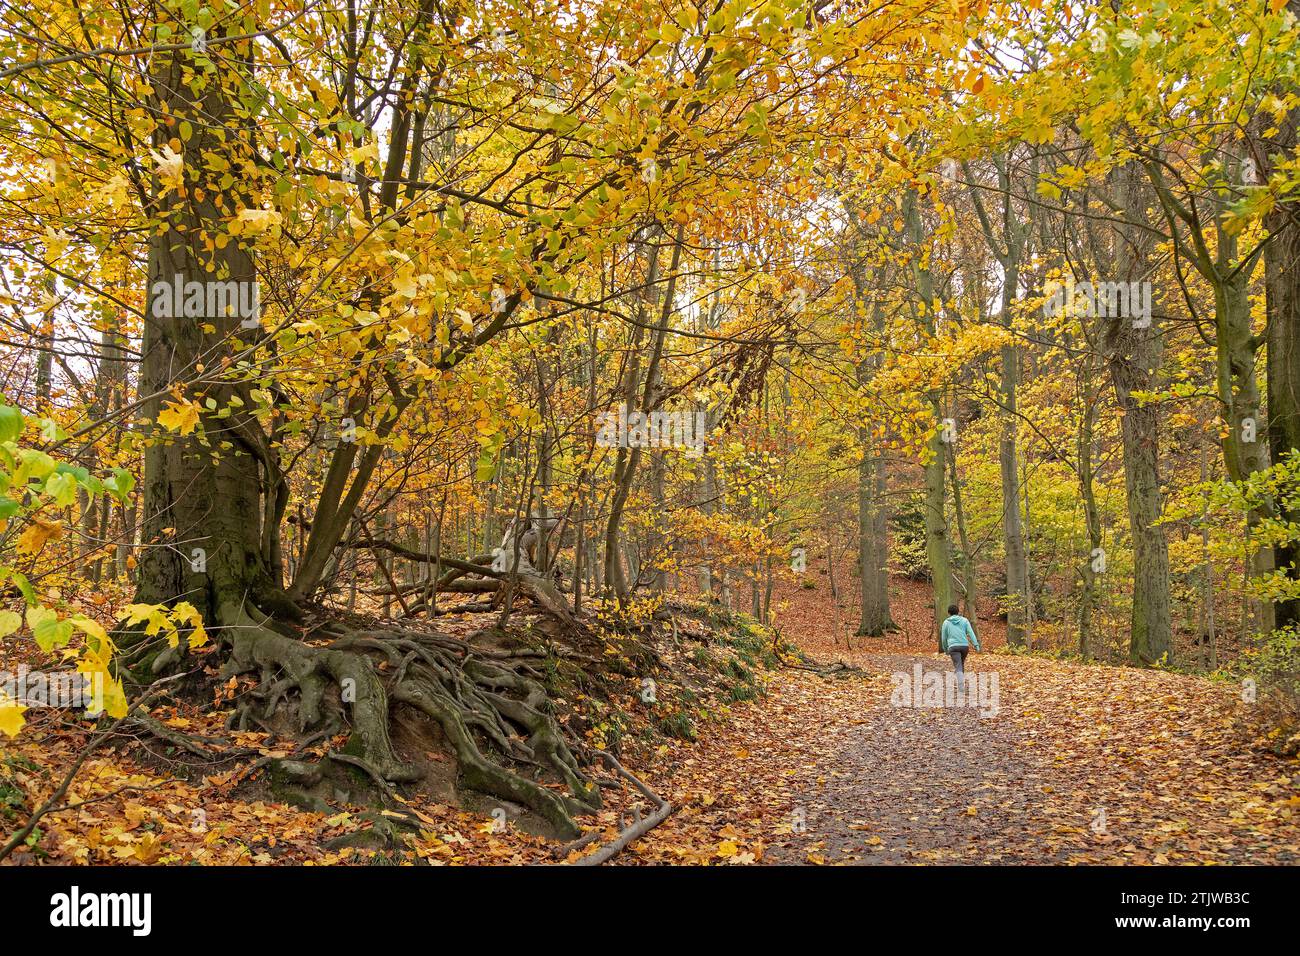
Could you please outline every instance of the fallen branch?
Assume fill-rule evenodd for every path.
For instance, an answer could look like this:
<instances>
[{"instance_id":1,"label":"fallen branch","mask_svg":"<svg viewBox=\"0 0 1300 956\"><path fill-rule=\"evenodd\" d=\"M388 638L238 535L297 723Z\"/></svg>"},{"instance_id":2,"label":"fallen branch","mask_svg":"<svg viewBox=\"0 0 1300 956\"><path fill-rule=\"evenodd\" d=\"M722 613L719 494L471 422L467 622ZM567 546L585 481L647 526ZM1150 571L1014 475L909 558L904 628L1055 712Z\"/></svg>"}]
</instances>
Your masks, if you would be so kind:
<instances>
[{"instance_id":1,"label":"fallen branch","mask_svg":"<svg viewBox=\"0 0 1300 956\"><path fill-rule=\"evenodd\" d=\"M830 665L824 665L813 663L815 665L783 663L786 668L808 671L824 677L836 674L866 674L863 669L840 661Z\"/></svg>"},{"instance_id":2,"label":"fallen branch","mask_svg":"<svg viewBox=\"0 0 1300 956\"><path fill-rule=\"evenodd\" d=\"M563 861L567 858L569 854L588 845L598 839L600 835L600 831L592 831L575 840L556 848L552 851L553 857L557 860Z\"/></svg>"},{"instance_id":3,"label":"fallen branch","mask_svg":"<svg viewBox=\"0 0 1300 956\"><path fill-rule=\"evenodd\" d=\"M493 570L490 565L492 554L484 556L485 563L478 561L467 561L444 555L438 555L412 549L388 540L368 536L345 543L343 547L353 549L383 550L405 559L418 562L437 565L462 572L501 578L505 574Z\"/></svg>"},{"instance_id":4,"label":"fallen branch","mask_svg":"<svg viewBox=\"0 0 1300 956\"><path fill-rule=\"evenodd\" d=\"M199 757L211 760L238 759L258 752L247 748L229 748L222 750L215 750L203 746L203 742L229 745L230 741L218 738L204 737L182 733L166 727L162 723L146 713L138 713L129 717L128 723L173 746Z\"/></svg>"},{"instance_id":5,"label":"fallen branch","mask_svg":"<svg viewBox=\"0 0 1300 956\"><path fill-rule=\"evenodd\" d=\"M571 865L580 866L595 866L607 862L636 840L643 836L670 816L673 811L672 804L662 798L638 778L629 772L611 755L603 751L597 752L618 775L628 781L645 796L658 806L655 812L647 818L638 817L632 824L621 831L617 838L576 861ZM571 849L582 845L581 841L575 841Z\"/></svg>"}]
</instances>

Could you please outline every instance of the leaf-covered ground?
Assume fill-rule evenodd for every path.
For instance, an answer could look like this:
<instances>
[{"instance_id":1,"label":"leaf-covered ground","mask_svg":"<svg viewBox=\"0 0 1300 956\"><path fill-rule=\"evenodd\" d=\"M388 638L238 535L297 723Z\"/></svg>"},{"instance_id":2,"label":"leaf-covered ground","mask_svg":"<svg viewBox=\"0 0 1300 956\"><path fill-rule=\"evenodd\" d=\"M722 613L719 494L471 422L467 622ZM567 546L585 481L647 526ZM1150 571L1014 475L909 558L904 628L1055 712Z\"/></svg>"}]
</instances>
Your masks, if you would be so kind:
<instances>
[{"instance_id":1,"label":"leaf-covered ground","mask_svg":"<svg viewBox=\"0 0 1300 956\"><path fill-rule=\"evenodd\" d=\"M394 792L387 809L368 808L365 788L331 798L328 813L283 803L266 769L269 760L290 756L298 741L261 732L228 731L224 726L236 701L257 686L251 676L210 684L214 697L154 708L147 727L124 725L91 754L58 804L64 808L43 818L28 844L5 861L14 864L290 864L327 865L357 863L502 864L553 862L558 847L527 830L537 827L519 808L475 794L454 793L454 759L423 735L406 735L399 746L447 769L400 795ZM687 760L697 747L689 741L727 730L732 715L751 707L776 659L769 634L726 615L681 606L674 625L658 628L660 644L651 655L644 641L610 636L600 661L589 654L558 666L552 701L572 736L597 749L613 749L639 773ZM56 790L97 730L77 713L35 707L17 738L0 737L0 847ZM605 792L606 809L580 822L610 840L637 814L655 809L639 792L625 784ZM455 614L439 618L439 633L463 638L496 620L495 614ZM296 759L317 759L344 746L348 735L306 744ZM0 640L0 661L22 652ZM211 648L194 656L200 668L216 674L204 661ZM418 755L409 748L428 744Z\"/></svg>"},{"instance_id":2,"label":"leaf-covered ground","mask_svg":"<svg viewBox=\"0 0 1300 956\"><path fill-rule=\"evenodd\" d=\"M853 654L867 675L822 677L803 671L784 672L773 682L764 705L739 714L727 734L704 743L681 769L671 796L686 805L634 851L642 861L814 863L1300 863L1300 767L1250 748L1249 730L1230 688L1187 676L996 655L976 656L971 670L999 672L999 714L986 719L968 708L916 709L891 706L892 672L951 668L939 655Z\"/></svg>"},{"instance_id":3,"label":"leaf-covered ground","mask_svg":"<svg viewBox=\"0 0 1300 956\"><path fill-rule=\"evenodd\" d=\"M893 610L901 630L881 638L851 637L856 615L851 592L832 602L824 574L809 587L781 587L777 599L784 634L819 662L855 665L861 672L821 676L801 670L780 671L759 706L736 714L726 733L713 736L658 781L682 808L624 859L650 862L777 863L1071 863L1075 864L1300 863L1300 761L1276 757L1260 746L1258 716L1234 686L1179 674L1008 655L998 619L978 622L986 652L967 659L971 673L998 673L998 714L984 718L977 708L912 708L891 706L895 673L952 672L949 659L935 652L925 585L894 579Z\"/></svg>"},{"instance_id":4,"label":"leaf-covered ground","mask_svg":"<svg viewBox=\"0 0 1300 956\"><path fill-rule=\"evenodd\" d=\"M953 863L1300 863L1300 765L1259 747L1255 714L1233 686L1187 675L988 653L970 657L971 677L998 675L997 713L983 717L977 708L902 708L891 703L895 673L950 671L949 660L929 651L918 611L901 602L912 626L887 638L854 640L850 651L839 634L852 624L818 610L821 593L787 593L783 632L814 658L857 668L826 675L795 668L754 669L700 720L696 742L643 733L649 722L672 725L665 694L653 707L638 707L639 679L603 705L624 720L625 763L675 805L672 817L616 859L622 864ZM99 751L86 764L67 797L74 808L46 820L34 852L16 854L9 862L330 864L372 862L376 854L366 835L384 822L360 806L313 814L270 799L252 802L236 788L249 761L177 777L138 749ZM406 804L421 826L403 838L402 861L441 864L551 863L555 845L507 824L427 798ZM0 833L9 832L54 785L85 739L86 730L47 713L0 753ZM700 659L728 674L739 665L728 644L700 644L683 623L674 652L663 652L669 668L700 690ZM636 808L649 813L648 802L625 790L601 816L583 821L611 838ZM221 734L217 715L155 714L163 725L190 734ZM280 753L262 734L237 734L251 756ZM990 650L1002 643L991 621L983 630ZM147 742L163 758L166 744Z\"/></svg>"}]
</instances>

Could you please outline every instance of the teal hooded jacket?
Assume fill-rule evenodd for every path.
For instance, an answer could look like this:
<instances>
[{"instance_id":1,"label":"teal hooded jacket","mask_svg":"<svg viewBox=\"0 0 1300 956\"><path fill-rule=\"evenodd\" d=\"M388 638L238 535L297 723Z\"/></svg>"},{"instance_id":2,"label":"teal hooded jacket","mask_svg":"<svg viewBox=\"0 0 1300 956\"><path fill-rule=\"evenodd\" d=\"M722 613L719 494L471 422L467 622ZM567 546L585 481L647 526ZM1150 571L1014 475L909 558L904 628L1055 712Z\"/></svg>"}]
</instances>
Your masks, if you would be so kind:
<instances>
[{"instance_id":1,"label":"teal hooded jacket","mask_svg":"<svg viewBox=\"0 0 1300 956\"><path fill-rule=\"evenodd\" d=\"M964 647L973 645L977 651L982 651L979 641L968 619L958 613L949 617L944 621L941 628L940 643L941 652L946 653L953 647Z\"/></svg>"}]
</instances>

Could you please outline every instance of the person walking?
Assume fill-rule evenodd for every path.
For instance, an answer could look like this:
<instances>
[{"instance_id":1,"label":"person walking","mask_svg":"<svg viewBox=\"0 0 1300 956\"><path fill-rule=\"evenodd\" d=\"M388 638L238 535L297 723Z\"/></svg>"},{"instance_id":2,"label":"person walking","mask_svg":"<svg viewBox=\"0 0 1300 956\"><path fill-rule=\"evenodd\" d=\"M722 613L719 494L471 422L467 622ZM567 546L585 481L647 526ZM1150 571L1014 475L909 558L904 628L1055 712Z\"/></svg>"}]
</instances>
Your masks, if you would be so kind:
<instances>
[{"instance_id":1,"label":"person walking","mask_svg":"<svg viewBox=\"0 0 1300 956\"><path fill-rule=\"evenodd\" d=\"M952 658L957 678L958 692L964 692L964 664L966 656L972 646L978 651L982 652L982 648L970 621L960 614L957 605L949 605L948 610L949 617L942 623L940 637L940 652L949 654Z\"/></svg>"}]
</instances>

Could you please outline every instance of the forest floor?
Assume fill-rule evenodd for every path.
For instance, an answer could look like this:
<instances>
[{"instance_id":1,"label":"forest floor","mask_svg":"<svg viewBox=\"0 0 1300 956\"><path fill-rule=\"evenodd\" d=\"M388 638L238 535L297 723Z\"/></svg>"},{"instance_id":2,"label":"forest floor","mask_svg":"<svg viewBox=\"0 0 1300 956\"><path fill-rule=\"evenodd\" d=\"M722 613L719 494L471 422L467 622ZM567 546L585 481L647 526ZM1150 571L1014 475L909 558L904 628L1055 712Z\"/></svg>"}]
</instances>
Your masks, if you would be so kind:
<instances>
[{"instance_id":1,"label":"forest floor","mask_svg":"<svg viewBox=\"0 0 1300 956\"><path fill-rule=\"evenodd\" d=\"M786 589L786 635L821 663L840 662L862 669L823 676L800 670L784 670L770 683L765 700L700 745L691 765L702 773L695 785L671 794L686 804L625 859L698 861L786 864L1027 863L1050 864L1300 864L1300 763L1264 751L1237 687L1192 676L996 653L969 655L967 685L983 692L971 706L926 707L894 706L895 687L932 672L951 674L952 664L932 648L919 588L904 586L894 609L907 630L879 639L854 639L848 651L840 634L853 625L848 608L839 621L824 608L827 596ZM985 651L1003 644L995 622L983 622Z\"/></svg>"},{"instance_id":2,"label":"forest floor","mask_svg":"<svg viewBox=\"0 0 1300 956\"><path fill-rule=\"evenodd\" d=\"M1252 711L1232 685L1174 673L1008 655L996 621L978 622L986 652L968 658L969 685L980 693L973 706L898 707L897 689L952 670L931 644L923 586L897 582L894 612L903 629L884 638L843 640L855 622L852 608L830 603L823 589L782 586L776 596L782 635L819 664L843 663L850 669L824 674L789 666L754 672L756 699L724 704L699 727L698 741L663 738L625 753L624 762L675 806L670 818L615 859L623 864L1173 863L1300 863L1300 763L1267 752ZM183 780L149 755L166 747L145 740L142 751L104 750L88 759L67 797L76 807L46 819L31 850L14 854L9 863L365 863L376 858L363 837L375 824L375 812L352 806L318 814L239 791L240 767L196 768ZM408 802L422 829L407 839L403 860L436 864L553 862L553 843L437 798ZM49 791L87 734L32 711L31 731L0 747L0 837ZM639 797L627 793L585 824L613 836ZM190 713L156 714L165 727L218 734ZM248 751L274 755L276 745L257 734L235 734Z\"/></svg>"},{"instance_id":3,"label":"forest floor","mask_svg":"<svg viewBox=\"0 0 1300 956\"><path fill-rule=\"evenodd\" d=\"M998 674L998 714L984 718L979 709L891 707L892 672L910 673L916 665L947 672L952 666L937 656L864 653L851 656L867 676L822 677L806 672L786 672L774 681L764 704L741 713L727 731L702 743L692 763L703 771L694 788L669 794L687 805L639 845L634 855L648 861L703 860L701 850L720 861L781 863L1300 863L1300 766L1248 749L1229 690L1190 677L1113 668L1072 666L1028 658L975 656L968 678ZM711 831L718 838L711 848L700 838Z\"/></svg>"}]
</instances>

